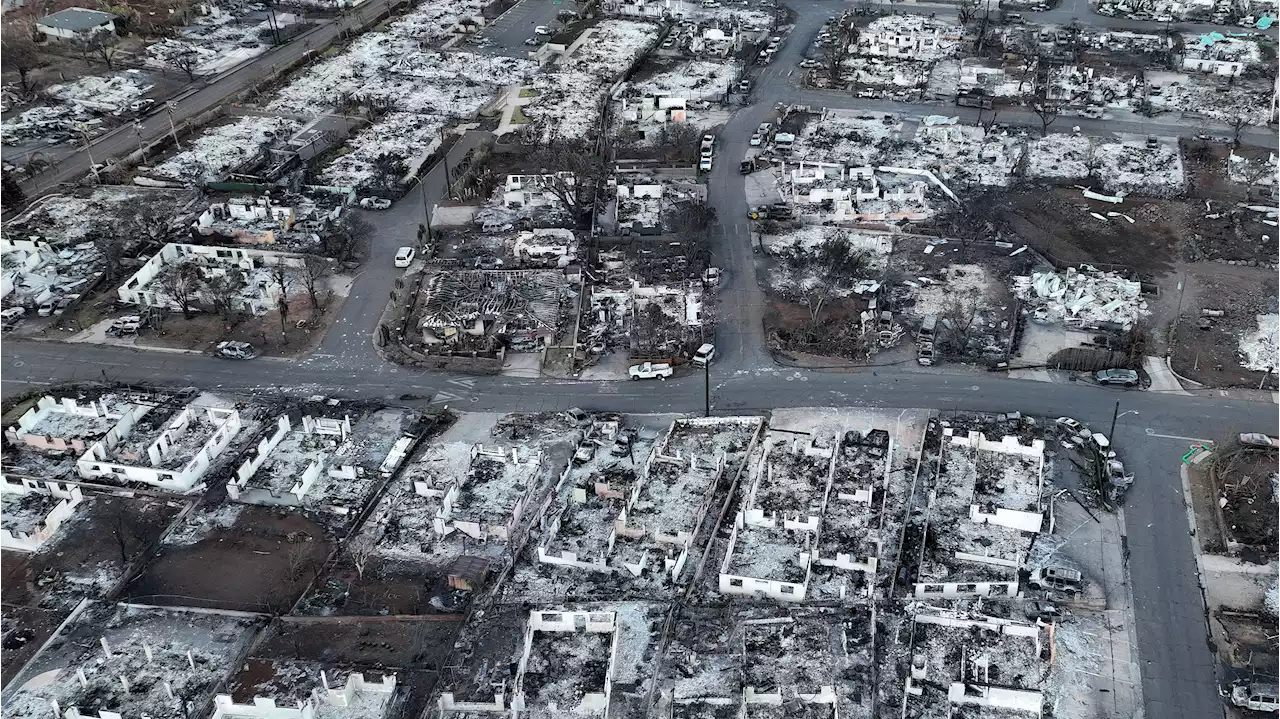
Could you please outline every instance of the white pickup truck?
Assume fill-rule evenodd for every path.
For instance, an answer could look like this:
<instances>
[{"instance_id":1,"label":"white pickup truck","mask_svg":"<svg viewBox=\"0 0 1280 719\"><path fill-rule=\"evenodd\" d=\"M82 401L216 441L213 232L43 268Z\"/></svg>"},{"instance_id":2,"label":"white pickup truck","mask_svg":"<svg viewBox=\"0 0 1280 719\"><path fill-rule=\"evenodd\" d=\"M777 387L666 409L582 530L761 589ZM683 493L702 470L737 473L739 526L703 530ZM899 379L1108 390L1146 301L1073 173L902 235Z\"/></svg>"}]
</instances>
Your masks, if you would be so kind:
<instances>
[{"instance_id":1,"label":"white pickup truck","mask_svg":"<svg viewBox=\"0 0 1280 719\"><path fill-rule=\"evenodd\" d=\"M658 378L659 379L665 379L673 375L673 369L670 364L645 362L644 364L632 365L629 369L629 377L633 380Z\"/></svg>"}]
</instances>

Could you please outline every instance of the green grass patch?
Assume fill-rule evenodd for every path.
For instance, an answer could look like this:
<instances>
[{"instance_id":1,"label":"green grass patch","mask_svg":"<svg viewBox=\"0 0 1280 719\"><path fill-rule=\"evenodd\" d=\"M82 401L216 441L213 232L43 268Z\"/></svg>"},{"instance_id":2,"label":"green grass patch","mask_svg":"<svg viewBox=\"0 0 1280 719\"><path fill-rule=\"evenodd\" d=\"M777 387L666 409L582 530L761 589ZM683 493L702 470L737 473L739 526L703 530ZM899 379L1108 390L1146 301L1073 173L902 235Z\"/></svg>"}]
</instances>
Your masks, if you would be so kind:
<instances>
[{"instance_id":1,"label":"green grass patch","mask_svg":"<svg viewBox=\"0 0 1280 719\"><path fill-rule=\"evenodd\" d=\"M537 97L541 94L540 91L534 88L521 88L519 92L519 98L528 98Z\"/></svg>"},{"instance_id":2,"label":"green grass patch","mask_svg":"<svg viewBox=\"0 0 1280 719\"><path fill-rule=\"evenodd\" d=\"M515 107L512 115L511 122L513 124L528 124L530 120L522 111L520 107Z\"/></svg>"}]
</instances>

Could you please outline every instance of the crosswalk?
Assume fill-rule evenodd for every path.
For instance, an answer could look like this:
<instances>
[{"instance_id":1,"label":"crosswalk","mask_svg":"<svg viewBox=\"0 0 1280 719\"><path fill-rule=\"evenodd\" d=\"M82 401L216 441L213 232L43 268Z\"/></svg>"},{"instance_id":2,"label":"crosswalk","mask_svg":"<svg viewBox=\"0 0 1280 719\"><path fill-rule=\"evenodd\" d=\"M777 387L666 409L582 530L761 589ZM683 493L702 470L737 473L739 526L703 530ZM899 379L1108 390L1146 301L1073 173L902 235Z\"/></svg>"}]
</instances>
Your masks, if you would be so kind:
<instances>
[{"instance_id":1,"label":"crosswalk","mask_svg":"<svg viewBox=\"0 0 1280 719\"><path fill-rule=\"evenodd\" d=\"M451 403L468 402L474 402L479 399L473 394L475 387L476 380L471 378L448 379L445 383L451 389L443 389L436 392L428 405L446 405Z\"/></svg>"}]
</instances>

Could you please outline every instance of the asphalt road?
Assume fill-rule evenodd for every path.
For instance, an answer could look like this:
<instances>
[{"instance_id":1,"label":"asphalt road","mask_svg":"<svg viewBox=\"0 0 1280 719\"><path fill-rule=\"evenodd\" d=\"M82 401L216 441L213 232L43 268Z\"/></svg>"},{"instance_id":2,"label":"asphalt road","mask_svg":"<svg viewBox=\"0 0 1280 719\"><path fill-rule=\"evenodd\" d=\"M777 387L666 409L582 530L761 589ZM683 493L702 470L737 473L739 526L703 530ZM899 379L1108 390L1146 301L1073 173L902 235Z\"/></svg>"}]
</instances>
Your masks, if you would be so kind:
<instances>
[{"instance_id":1,"label":"asphalt road","mask_svg":"<svg viewBox=\"0 0 1280 719\"><path fill-rule=\"evenodd\" d=\"M191 89L172 100L172 122L177 125L223 103L269 76L276 68L291 64L310 52L320 52L342 32L360 28L369 20L382 13L391 4L390 0L370 0L346 14L319 24L289 42L275 48L207 82L197 82ZM88 152L82 149L60 161L56 169L38 175L24 182L24 189L32 196L59 183L78 181L90 172L90 153L98 164L138 150L139 133L144 141L149 142L171 132L169 109L159 104L154 111L139 121L136 134L133 123L127 123L93 141Z\"/></svg>"}]
</instances>

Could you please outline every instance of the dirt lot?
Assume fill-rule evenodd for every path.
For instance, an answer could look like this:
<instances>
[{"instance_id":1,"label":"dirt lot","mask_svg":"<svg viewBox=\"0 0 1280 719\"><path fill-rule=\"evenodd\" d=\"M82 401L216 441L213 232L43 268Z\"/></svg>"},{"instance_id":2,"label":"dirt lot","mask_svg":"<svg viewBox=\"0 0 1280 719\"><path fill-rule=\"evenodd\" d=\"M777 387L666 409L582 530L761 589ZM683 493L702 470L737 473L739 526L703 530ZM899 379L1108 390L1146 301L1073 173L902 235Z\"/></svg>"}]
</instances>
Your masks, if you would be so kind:
<instances>
[{"instance_id":1,"label":"dirt lot","mask_svg":"<svg viewBox=\"0 0 1280 719\"><path fill-rule=\"evenodd\" d=\"M125 594L132 601L165 605L203 606L212 608L280 612L287 611L304 590L330 553L332 545L318 525L298 514L245 505L231 527L213 527L197 542L187 545L165 545L159 554L127 588Z\"/></svg>"},{"instance_id":2,"label":"dirt lot","mask_svg":"<svg viewBox=\"0 0 1280 719\"><path fill-rule=\"evenodd\" d=\"M1255 674L1261 677L1275 677L1277 672L1277 653L1278 649L1275 618L1258 613L1220 610L1214 614L1224 646L1219 646L1219 656L1235 675L1245 679ZM1263 716L1253 712L1236 710L1235 716Z\"/></svg>"},{"instance_id":3,"label":"dirt lot","mask_svg":"<svg viewBox=\"0 0 1280 719\"><path fill-rule=\"evenodd\" d=\"M1182 376L1212 387L1243 387L1258 388L1264 377L1264 373L1241 368L1238 351L1240 335L1257 330L1256 315L1276 312L1278 286L1275 272L1269 269L1208 263L1179 264L1179 272L1170 274L1160 281L1160 300L1153 304L1152 328L1159 328L1173 321L1181 293L1181 308L1171 360L1175 371ZM1210 329L1203 330L1196 325L1204 308L1223 310L1227 314L1214 320ZM1157 331L1154 335L1163 340L1167 335ZM1184 288L1178 291L1179 280Z\"/></svg>"},{"instance_id":4,"label":"dirt lot","mask_svg":"<svg viewBox=\"0 0 1280 719\"><path fill-rule=\"evenodd\" d=\"M256 694L263 694L260 688L275 683L280 668L289 667L294 662L314 662L305 668L312 669L333 665L366 672L370 680L387 672L395 672L398 699L389 705L385 719L415 719L426 714L427 704L438 678L438 672L452 652L454 640L461 625L461 617L442 621L409 621L378 619L359 620L330 618L312 620L278 619L267 629L263 640L256 648L255 657L245 662L240 672L229 681L228 690L237 701L248 701ZM315 681L318 688L321 680L317 674Z\"/></svg>"},{"instance_id":5,"label":"dirt lot","mask_svg":"<svg viewBox=\"0 0 1280 719\"><path fill-rule=\"evenodd\" d=\"M129 498L98 495L89 497L53 539L36 554L4 553L4 606L17 605L69 610L83 597L106 598L113 586L123 578L129 566L157 540L182 509L181 502L138 496Z\"/></svg>"},{"instance_id":6,"label":"dirt lot","mask_svg":"<svg viewBox=\"0 0 1280 719\"><path fill-rule=\"evenodd\" d=\"M20 671L25 664L56 629L70 612L61 610L54 611L31 607L17 607L6 604L3 608L3 639L0 643L0 681L5 684ZM6 551L4 555L6 592L11 585L9 581L9 563L10 553Z\"/></svg>"},{"instance_id":7,"label":"dirt lot","mask_svg":"<svg viewBox=\"0 0 1280 719\"><path fill-rule=\"evenodd\" d=\"M167 319L161 329L141 335L136 341L136 345L203 351L210 351L217 342L224 340L248 341L263 354L269 356L295 357L312 351L323 338L329 322L336 317L341 302L332 302L328 311L314 314L307 296L292 298L285 325L286 331L282 337L279 313L274 310L261 317L251 318L235 323L228 323L215 314L203 314L186 321L179 313Z\"/></svg>"},{"instance_id":8,"label":"dirt lot","mask_svg":"<svg viewBox=\"0 0 1280 719\"><path fill-rule=\"evenodd\" d=\"M1277 518L1277 500L1272 479L1277 470L1277 453L1261 448L1232 447L1228 449L1224 446L1211 467L1215 488L1228 502L1221 508L1226 536L1233 541L1259 550L1269 556L1275 556L1277 549L1277 533L1280 529Z\"/></svg>"},{"instance_id":9,"label":"dirt lot","mask_svg":"<svg viewBox=\"0 0 1280 719\"><path fill-rule=\"evenodd\" d=\"M433 595L447 590L444 573L429 567L384 560L375 557L369 560L362 575L345 559L320 581L298 609L299 614L361 616L438 614L429 603Z\"/></svg>"},{"instance_id":10,"label":"dirt lot","mask_svg":"<svg viewBox=\"0 0 1280 719\"><path fill-rule=\"evenodd\" d=\"M434 669L443 665L452 651L453 642L462 624L461 617L449 614L427 620L406 620L386 618L289 618L279 620L272 626L256 652L257 656L388 667L414 667L420 669Z\"/></svg>"}]
</instances>

